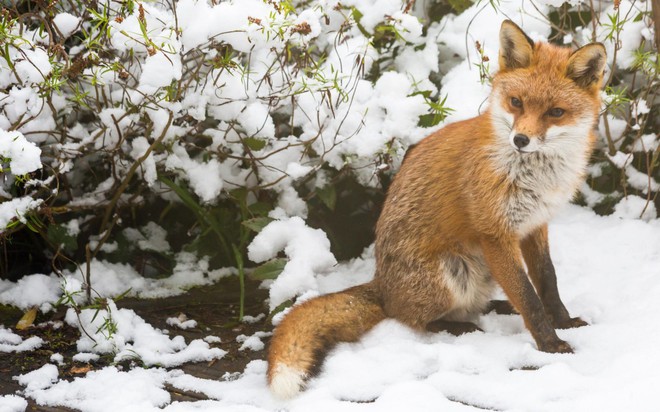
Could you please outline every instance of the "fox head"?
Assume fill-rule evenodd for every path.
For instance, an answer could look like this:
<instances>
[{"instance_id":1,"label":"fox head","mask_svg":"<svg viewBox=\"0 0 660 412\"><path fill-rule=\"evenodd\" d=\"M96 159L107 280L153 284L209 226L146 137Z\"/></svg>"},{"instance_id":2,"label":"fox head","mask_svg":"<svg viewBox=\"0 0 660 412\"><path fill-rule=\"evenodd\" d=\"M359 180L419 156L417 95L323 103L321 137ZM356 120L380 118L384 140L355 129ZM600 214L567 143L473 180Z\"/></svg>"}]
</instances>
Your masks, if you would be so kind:
<instances>
[{"instance_id":1,"label":"fox head","mask_svg":"<svg viewBox=\"0 0 660 412\"><path fill-rule=\"evenodd\" d=\"M606 59L605 47L599 43L592 43L575 50L540 42L535 43L513 22L507 20L502 23L500 34L499 72L494 76L490 107L490 114L498 139L506 139L511 149L521 153L563 151L577 144L581 148L591 147L593 136L592 131L596 123L600 107L600 91Z\"/></svg>"}]
</instances>

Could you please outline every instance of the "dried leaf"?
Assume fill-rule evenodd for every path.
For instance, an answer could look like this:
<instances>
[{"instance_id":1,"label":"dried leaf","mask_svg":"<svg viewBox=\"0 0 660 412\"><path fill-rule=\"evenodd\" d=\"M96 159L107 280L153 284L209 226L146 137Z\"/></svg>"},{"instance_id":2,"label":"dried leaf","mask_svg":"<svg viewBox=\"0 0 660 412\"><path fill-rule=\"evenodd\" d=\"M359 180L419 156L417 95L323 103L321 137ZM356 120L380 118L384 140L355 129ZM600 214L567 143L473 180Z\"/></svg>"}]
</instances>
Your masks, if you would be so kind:
<instances>
[{"instance_id":1,"label":"dried leaf","mask_svg":"<svg viewBox=\"0 0 660 412\"><path fill-rule=\"evenodd\" d=\"M88 364L87 365L79 366L75 366L71 367L70 372L72 374L84 374L92 370L92 366Z\"/></svg>"},{"instance_id":2,"label":"dried leaf","mask_svg":"<svg viewBox=\"0 0 660 412\"><path fill-rule=\"evenodd\" d=\"M24 314L18 322L17 321L16 328L18 330L24 330L32 326L36 318L37 313L39 309L35 306L26 312Z\"/></svg>"}]
</instances>

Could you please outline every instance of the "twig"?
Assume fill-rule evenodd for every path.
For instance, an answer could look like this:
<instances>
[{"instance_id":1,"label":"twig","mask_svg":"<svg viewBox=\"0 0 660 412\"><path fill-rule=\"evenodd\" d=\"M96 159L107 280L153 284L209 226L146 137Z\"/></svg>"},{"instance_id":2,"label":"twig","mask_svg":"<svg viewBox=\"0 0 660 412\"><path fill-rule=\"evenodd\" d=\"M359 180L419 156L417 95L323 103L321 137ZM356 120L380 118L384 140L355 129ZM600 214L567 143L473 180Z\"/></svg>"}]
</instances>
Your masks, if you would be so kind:
<instances>
[{"instance_id":1,"label":"twig","mask_svg":"<svg viewBox=\"0 0 660 412\"><path fill-rule=\"evenodd\" d=\"M106 208L100 227L100 234L107 230L109 232L113 225L108 226L111 214L115 210L117 202L128 186L133 176L144 161L148 158L151 153L163 140L166 136L173 119L173 113L169 111L168 120L161 134L149 147L142 156L135 161L127 173L125 177ZM96 255L103 243L100 241L94 251L94 255Z\"/></svg>"}]
</instances>

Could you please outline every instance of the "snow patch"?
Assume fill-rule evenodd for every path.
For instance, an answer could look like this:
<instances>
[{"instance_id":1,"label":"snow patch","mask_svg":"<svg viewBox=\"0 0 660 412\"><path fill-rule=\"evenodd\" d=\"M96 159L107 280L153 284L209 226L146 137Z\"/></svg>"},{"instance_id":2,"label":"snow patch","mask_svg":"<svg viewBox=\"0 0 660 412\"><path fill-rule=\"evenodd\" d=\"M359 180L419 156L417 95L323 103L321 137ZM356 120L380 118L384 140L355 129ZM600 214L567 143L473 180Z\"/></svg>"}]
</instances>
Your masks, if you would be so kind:
<instances>
[{"instance_id":1,"label":"snow patch","mask_svg":"<svg viewBox=\"0 0 660 412\"><path fill-rule=\"evenodd\" d=\"M176 317L170 317L166 319L166 323L171 326L176 327L183 330L195 328L197 327L197 321L192 319L188 319L185 314L181 313ZM208 342L205 338L204 340Z\"/></svg>"},{"instance_id":2,"label":"snow patch","mask_svg":"<svg viewBox=\"0 0 660 412\"><path fill-rule=\"evenodd\" d=\"M247 350L256 351L260 351L264 349L265 345L261 340L261 338L272 336L271 332L256 331L252 336L247 336L242 334L236 337L236 341L239 343L243 343L239 349L241 351Z\"/></svg>"},{"instance_id":3,"label":"snow patch","mask_svg":"<svg viewBox=\"0 0 660 412\"><path fill-rule=\"evenodd\" d=\"M40 348L44 342L40 337L34 336L24 340L18 335L12 332L11 329L5 329L4 326L0 325L0 352L10 353L13 352L15 353L34 350Z\"/></svg>"},{"instance_id":4,"label":"snow patch","mask_svg":"<svg viewBox=\"0 0 660 412\"><path fill-rule=\"evenodd\" d=\"M81 351L101 354L113 353L116 362L127 359L139 358L146 366L157 365L168 367L178 366L186 362L197 361L208 361L221 358L227 353L219 348L210 348L208 344L199 338L187 344L182 336L171 338L146 322L133 311L128 309L119 309L112 300L108 300L108 309L101 310L85 309L77 316L73 309L68 309L65 320L71 325L81 330L81 336L77 343L77 349ZM105 325L113 325L109 330Z\"/></svg>"},{"instance_id":5,"label":"snow patch","mask_svg":"<svg viewBox=\"0 0 660 412\"><path fill-rule=\"evenodd\" d=\"M614 212L611 216L623 219L641 219L645 221L649 221L657 217L657 211L654 202L638 196L633 195L629 195L621 199L614 208Z\"/></svg>"},{"instance_id":6,"label":"snow patch","mask_svg":"<svg viewBox=\"0 0 660 412\"><path fill-rule=\"evenodd\" d=\"M0 412L24 412L28 405L27 401L23 398L18 395L8 395L0 396Z\"/></svg>"}]
</instances>

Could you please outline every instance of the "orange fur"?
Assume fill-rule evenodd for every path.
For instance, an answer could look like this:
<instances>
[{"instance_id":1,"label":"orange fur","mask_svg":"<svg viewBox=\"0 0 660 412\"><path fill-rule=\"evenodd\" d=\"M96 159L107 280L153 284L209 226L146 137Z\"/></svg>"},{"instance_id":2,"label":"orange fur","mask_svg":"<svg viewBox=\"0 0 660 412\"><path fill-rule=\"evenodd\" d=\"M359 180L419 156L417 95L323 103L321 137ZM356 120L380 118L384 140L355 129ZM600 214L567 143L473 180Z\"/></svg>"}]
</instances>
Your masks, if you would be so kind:
<instances>
[{"instance_id":1,"label":"orange fur","mask_svg":"<svg viewBox=\"0 0 660 412\"><path fill-rule=\"evenodd\" d=\"M311 300L293 308L276 330L270 346L268 378L274 392L285 397L293 395L320 366L325 352L338 341L354 341L385 317L392 317L420 331L450 321L465 321L485 309L494 281L500 285L534 337L540 350L551 352L571 352L570 346L557 337L554 327L574 327L586 324L578 318L571 318L559 297L547 240L547 221L557 208L568 201L581 181L595 136L593 131L599 108L599 91L605 57L602 45L592 44L575 51L542 43L534 43L513 23L505 21L501 31L500 71L495 75L489 111L477 117L449 125L428 137L410 150L391 186L376 228L376 272L374 280L367 284ZM532 149L517 150L511 139L516 134L528 135ZM563 111L559 117L551 115L557 107ZM529 271L530 281L523 265L523 259ZM520 105L513 104L512 98L519 99Z\"/></svg>"}]
</instances>

